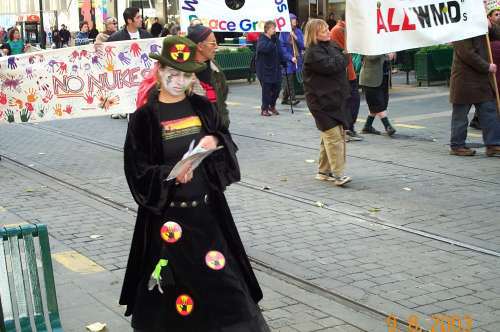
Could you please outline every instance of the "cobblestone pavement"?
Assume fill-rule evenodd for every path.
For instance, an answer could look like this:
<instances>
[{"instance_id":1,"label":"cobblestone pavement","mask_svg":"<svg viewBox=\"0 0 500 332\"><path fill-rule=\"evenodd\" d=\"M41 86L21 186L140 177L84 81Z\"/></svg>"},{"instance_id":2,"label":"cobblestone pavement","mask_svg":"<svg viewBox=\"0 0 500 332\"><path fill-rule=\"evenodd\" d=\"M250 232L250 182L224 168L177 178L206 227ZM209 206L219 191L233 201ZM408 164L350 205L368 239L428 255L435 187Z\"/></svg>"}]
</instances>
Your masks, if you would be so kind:
<instances>
[{"instance_id":1,"label":"cobblestone pavement","mask_svg":"<svg viewBox=\"0 0 500 332\"><path fill-rule=\"evenodd\" d=\"M233 84L231 90L232 132L240 148L239 158L244 177L242 185L234 185L228 191L228 199L249 254L256 259L285 272L374 308L406 319L413 314L419 315L422 321L437 313L470 315L475 319L474 331L498 331L500 322L500 265L498 257L407 232L391 226L403 226L500 253L499 190L500 159L484 157L478 130L469 132L471 145L480 147L478 157L460 158L448 155L449 108L445 87L418 88L396 85L392 92L390 115L399 132L394 139L384 136L365 136L365 141L348 144L348 173L355 179L346 189L313 180L319 135L303 102L292 116L283 106L279 117L265 118L258 115L260 93L257 85ZM0 127L0 153L102 196L104 200L99 209L79 192L65 193L62 185L33 182L9 163L2 164L0 205L21 219L48 224L52 236L66 246L83 254L115 274L124 269L133 218L132 212L104 205L106 197L134 209L122 172L122 152L76 139L82 137L120 147L123 143L127 122L103 117L29 125L13 125ZM106 240L89 241L90 234L106 234ZM78 137L70 138L43 128L62 130ZM299 327L301 331L313 331L308 327ZM359 114L367 114L364 104ZM272 322L280 318L266 315ZM273 328L292 328L293 323L288 325ZM264 186L271 190L255 190Z\"/></svg>"}]
</instances>

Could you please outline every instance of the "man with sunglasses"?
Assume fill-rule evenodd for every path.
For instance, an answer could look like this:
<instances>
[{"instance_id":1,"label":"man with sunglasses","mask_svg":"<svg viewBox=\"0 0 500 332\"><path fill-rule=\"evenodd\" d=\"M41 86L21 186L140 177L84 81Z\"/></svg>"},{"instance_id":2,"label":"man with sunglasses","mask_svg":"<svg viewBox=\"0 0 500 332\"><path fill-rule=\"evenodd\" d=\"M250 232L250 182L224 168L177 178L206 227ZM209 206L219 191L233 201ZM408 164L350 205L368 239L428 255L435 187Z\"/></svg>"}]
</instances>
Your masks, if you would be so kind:
<instances>
[{"instance_id":1,"label":"man with sunglasses","mask_svg":"<svg viewBox=\"0 0 500 332\"><path fill-rule=\"evenodd\" d=\"M102 43L106 42L111 35L117 31L118 23L116 18L112 17L108 17L104 22L105 26L105 31L102 32L97 35L96 39L96 43Z\"/></svg>"},{"instance_id":2,"label":"man with sunglasses","mask_svg":"<svg viewBox=\"0 0 500 332\"><path fill-rule=\"evenodd\" d=\"M228 93L228 89L225 76L221 69L214 61L216 51L218 47L215 35L211 29L200 24L196 24L188 28L188 33L187 37L197 44L197 51L194 58L198 62L204 62L208 65L205 70L196 74L197 80L193 87L193 92L197 94L206 96L214 105L219 113L222 119L224 127L228 128L230 121L226 102Z\"/></svg>"}]
</instances>

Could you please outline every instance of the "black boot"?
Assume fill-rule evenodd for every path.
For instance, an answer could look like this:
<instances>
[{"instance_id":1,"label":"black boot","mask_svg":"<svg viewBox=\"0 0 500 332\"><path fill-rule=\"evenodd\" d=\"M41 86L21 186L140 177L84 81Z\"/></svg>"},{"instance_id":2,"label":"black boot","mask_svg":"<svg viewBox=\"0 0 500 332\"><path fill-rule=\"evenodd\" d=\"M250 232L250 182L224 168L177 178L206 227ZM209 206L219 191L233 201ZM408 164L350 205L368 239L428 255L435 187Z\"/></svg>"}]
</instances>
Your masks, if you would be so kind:
<instances>
[{"instance_id":1,"label":"black boot","mask_svg":"<svg viewBox=\"0 0 500 332\"><path fill-rule=\"evenodd\" d=\"M380 132L374 128L372 127L375 117L370 115L367 118L364 128L362 129L362 133L367 134L373 134L380 135Z\"/></svg>"},{"instance_id":2,"label":"black boot","mask_svg":"<svg viewBox=\"0 0 500 332\"><path fill-rule=\"evenodd\" d=\"M386 117L385 117L381 119L382 122L388 135L389 136L393 136L396 132L396 131L391 125L388 118Z\"/></svg>"}]
</instances>

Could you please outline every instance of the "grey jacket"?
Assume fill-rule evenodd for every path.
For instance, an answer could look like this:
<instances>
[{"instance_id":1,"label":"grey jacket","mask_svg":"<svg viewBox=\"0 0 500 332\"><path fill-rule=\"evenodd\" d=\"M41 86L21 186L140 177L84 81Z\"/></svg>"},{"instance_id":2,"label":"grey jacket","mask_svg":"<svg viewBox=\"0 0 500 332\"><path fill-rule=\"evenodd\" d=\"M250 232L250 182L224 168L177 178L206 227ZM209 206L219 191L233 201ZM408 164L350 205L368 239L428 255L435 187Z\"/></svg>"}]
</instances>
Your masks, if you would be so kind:
<instances>
[{"instance_id":1,"label":"grey jacket","mask_svg":"<svg viewBox=\"0 0 500 332\"><path fill-rule=\"evenodd\" d=\"M386 59L386 55L368 56L363 56L363 64L360 72L359 81L359 85L367 87L378 87L382 84L383 78L383 70L384 62Z\"/></svg>"}]
</instances>

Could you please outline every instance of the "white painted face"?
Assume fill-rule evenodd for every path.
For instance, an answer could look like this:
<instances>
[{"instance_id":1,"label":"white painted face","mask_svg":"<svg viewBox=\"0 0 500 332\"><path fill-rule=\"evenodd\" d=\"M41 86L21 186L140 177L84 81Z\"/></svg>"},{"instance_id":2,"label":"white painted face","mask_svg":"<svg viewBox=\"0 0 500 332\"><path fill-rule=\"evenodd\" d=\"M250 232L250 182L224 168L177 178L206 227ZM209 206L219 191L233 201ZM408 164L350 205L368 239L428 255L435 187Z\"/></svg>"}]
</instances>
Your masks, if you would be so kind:
<instances>
[{"instance_id":1,"label":"white painted face","mask_svg":"<svg viewBox=\"0 0 500 332\"><path fill-rule=\"evenodd\" d=\"M193 81L194 77L194 73L188 73L182 72L172 68L167 67L159 69L159 75L162 87L165 90L172 96L179 96L185 93L188 88Z\"/></svg>"}]
</instances>

